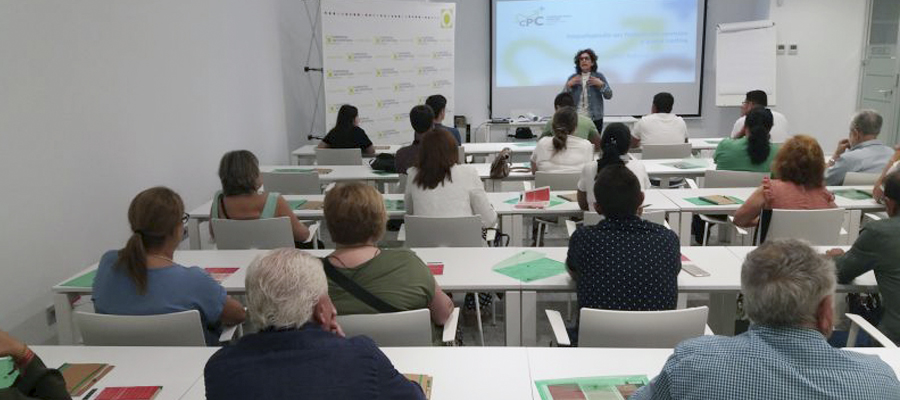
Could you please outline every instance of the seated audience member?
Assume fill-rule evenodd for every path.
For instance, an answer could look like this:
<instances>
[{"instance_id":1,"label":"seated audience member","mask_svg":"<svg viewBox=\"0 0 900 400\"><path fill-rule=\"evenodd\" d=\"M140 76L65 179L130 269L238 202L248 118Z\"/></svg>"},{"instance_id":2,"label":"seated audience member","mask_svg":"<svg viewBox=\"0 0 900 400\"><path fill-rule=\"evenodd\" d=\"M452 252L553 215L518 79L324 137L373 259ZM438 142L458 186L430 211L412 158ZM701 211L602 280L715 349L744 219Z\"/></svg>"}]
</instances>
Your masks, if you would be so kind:
<instances>
[{"instance_id":1,"label":"seated audience member","mask_svg":"<svg viewBox=\"0 0 900 400\"><path fill-rule=\"evenodd\" d=\"M900 172L893 172L886 177L884 190L886 198L885 203L889 218L867 223L849 251L845 253L840 249L829 250L828 255L833 257L837 268L838 283L846 284L866 272L874 270L880 293L884 299L884 312L878 327L886 336L896 343L900 343L900 262L900 211Z\"/></svg>"},{"instance_id":2,"label":"seated audience member","mask_svg":"<svg viewBox=\"0 0 900 400\"><path fill-rule=\"evenodd\" d=\"M0 329L0 357L11 357L19 374L11 386L0 389L0 399L5 400L70 400L71 398L66 388L66 383L58 370L46 367L43 362L27 345Z\"/></svg>"},{"instance_id":3,"label":"seated audience member","mask_svg":"<svg viewBox=\"0 0 900 400\"><path fill-rule=\"evenodd\" d=\"M442 291L424 262L408 249L380 249L377 244L384 234L387 215L382 195L375 189L363 183L356 182L337 185L325 195L324 212L328 229L336 246L336 250L322 260L326 269L333 268L337 274L344 275L387 305L384 310L357 297L339 282L329 278L329 294L340 314L346 315L413 310L427 308L431 310L432 322L441 327L453 311L453 304L447 295Z\"/></svg>"},{"instance_id":4,"label":"seated audience member","mask_svg":"<svg viewBox=\"0 0 900 400\"><path fill-rule=\"evenodd\" d=\"M826 185L842 185L847 172L874 173L881 172L888 163L894 152L890 147L885 145L877 139L883 122L882 118L875 110L863 110L854 117L850 125L849 138L840 141L836 150L828 164L828 168L825 172Z\"/></svg>"},{"instance_id":5,"label":"seated audience member","mask_svg":"<svg viewBox=\"0 0 900 400\"><path fill-rule=\"evenodd\" d=\"M236 345L224 347L215 353L207 362L204 372L207 399L259 399L276 400L301 398L316 399L425 399L422 389L399 373L371 339L363 335L345 339L335 320L336 312L327 295L327 282L320 260L295 249L276 249L254 261L248 269L246 279L248 311L259 332L243 337Z\"/></svg>"},{"instance_id":6,"label":"seated audience member","mask_svg":"<svg viewBox=\"0 0 900 400\"><path fill-rule=\"evenodd\" d=\"M764 91L758 90L754 90L746 93L744 102L741 107L741 117L736 120L731 135L732 138L740 138L746 134L744 128L746 125L745 120L747 115L753 108L760 107L768 108L767 95ZM773 117L773 124L770 133L770 140L774 143L784 143L789 137L788 122L783 114L773 110L771 110Z\"/></svg>"},{"instance_id":7,"label":"seated audience member","mask_svg":"<svg viewBox=\"0 0 900 400\"><path fill-rule=\"evenodd\" d=\"M605 218L595 225L579 227L573 234L569 244L566 263L570 274L575 282L579 307L587 307L601 309L639 311L676 309L678 294L677 277L681 269L680 248L678 238L674 232L661 225L642 220L639 216L644 197L637 178L625 165L613 164L600 169L593 187L595 199L594 209Z\"/></svg>"},{"instance_id":8,"label":"seated audience member","mask_svg":"<svg viewBox=\"0 0 900 400\"><path fill-rule=\"evenodd\" d=\"M363 129L359 127L358 109L354 106L345 104L340 107L335 126L327 134L318 145L319 148L359 148L363 154L374 154L375 150L373 144L368 137Z\"/></svg>"},{"instance_id":9,"label":"seated audience member","mask_svg":"<svg viewBox=\"0 0 900 400\"><path fill-rule=\"evenodd\" d=\"M531 166L532 172L538 171L568 173L576 173L581 172L583 165L593 159L593 145L587 140L574 136L578 121L578 115L575 109L571 107L564 107L555 112L552 122L554 133L552 137L543 137L538 141L531 157Z\"/></svg>"},{"instance_id":10,"label":"seated audience member","mask_svg":"<svg viewBox=\"0 0 900 400\"><path fill-rule=\"evenodd\" d=\"M492 207L485 192L483 184L474 166L458 163L458 149L451 134L444 129L437 129L425 134L420 142L419 155L416 166L408 169L405 199L406 213L412 215L457 217L479 215L484 228L493 227L497 221L497 214Z\"/></svg>"},{"instance_id":11,"label":"seated audience member","mask_svg":"<svg viewBox=\"0 0 900 400\"><path fill-rule=\"evenodd\" d=\"M193 310L199 310L208 345L216 345L223 325L228 326L239 324L245 320L245 313L241 304L227 296L224 288L199 267L185 267L173 261L174 251L182 240L187 216L180 196L168 188L154 187L139 193L129 205L128 218L132 233L124 249L108 251L101 258L93 285L93 300L96 313L124 315L151 315Z\"/></svg>"},{"instance_id":12,"label":"seated audience member","mask_svg":"<svg viewBox=\"0 0 900 400\"><path fill-rule=\"evenodd\" d=\"M884 192L883 187L886 176L896 171L900 171L900 146L897 146L893 155L883 170L879 178L876 182L873 188L873 196L876 201L883 204L884 200Z\"/></svg>"},{"instance_id":13,"label":"seated audience member","mask_svg":"<svg viewBox=\"0 0 900 400\"><path fill-rule=\"evenodd\" d=\"M783 144L772 164L774 179L764 178L763 182L736 212L734 218L735 225L742 227L755 227L758 223L758 218L763 209L786 209L807 210L835 208L834 197L825 187L823 173L825 166L822 149L814 138L804 135L795 135Z\"/></svg>"},{"instance_id":14,"label":"seated audience member","mask_svg":"<svg viewBox=\"0 0 900 400\"><path fill-rule=\"evenodd\" d=\"M746 257L741 270L741 291L744 296L743 307L752 324L747 332L734 337L704 336L684 341L676 347L659 374L646 386L638 390L629 400L691 399L696 400L741 399L885 399L898 397L900 385L892 368L875 356L833 348L827 341L834 324L833 306L835 287L834 266L807 244L795 239L766 241Z\"/></svg>"},{"instance_id":15,"label":"seated audience member","mask_svg":"<svg viewBox=\"0 0 900 400\"><path fill-rule=\"evenodd\" d=\"M650 114L644 116L635 123L632 133L633 138L631 143L632 147L637 147L643 144L657 145L686 143L688 139L688 134L686 124L682 118L672 113L674 102L674 98L670 93L662 92L655 95L653 98Z\"/></svg>"},{"instance_id":16,"label":"seated audience member","mask_svg":"<svg viewBox=\"0 0 900 400\"><path fill-rule=\"evenodd\" d=\"M773 118L770 110L760 107L756 107L747 114L745 121L745 129L746 135L738 139L727 138L721 141L717 147L713 157L717 170L764 172L771 172L771 164L778 150L778 146L770 142L769 135L773 122Z\"/></svg>"},{"instance_id":17,"label":"seated audience member","mask_svg":"<svg viewBox=\"0 0 900 400\"><path fill-rule=\"evenodd\" d=\"M578 119L577 126L573 135L590 141L595 147L595 149L600 149L600 135L595 124L591 119L584 115L578 113ZM554 100L554 111L558 110L564 107L575 107L575 103L574 99L570 93L563 92L557 95ZM547 122L542 131L541 137L548 137L553 136L552 119Z\"/></svg>"},{"instance_id":18,"label":"seated audience member","mask_svg":"<svg viewBox=\"0 0 900 400\"><path fill-rule=\"evenodd\" d=\"M456 141L457 146L462 144L461 136L459 130L454 127L450 127L442 125L443 120L445 119L445 115L447 100L444 96L438 94L427 97L425 104L431 108L434 114L434 119L433 121L435 129L442 128L448 131L452 134Z\"/></svg>"},{"instance_id":19,"label":"seated audience member","mask_svg":"<svg viewBox=\"0 0 900 400\"><path fill-rule=\"evenodd\" d=\"M216 192L211 207L211 218L243 220L262 219L281 217L290 217L291 225L295 244L301 248L312 248L312 243L305 243L309 238L309 229L295 217L289 204L278 192L258 192L263 185L261 178L257 159L254 154L246 150L239 150L226 153L221 159L218 173L222 186L222 190ZM212 224L209 224L210 233L214 234Z\"/></svg>"},{"instance_id":20,"label":"seated audience member","mask_svg":"<svg viewBox=\"0 0 900 400\"><path fill-rule=\"evenodd\" d=\"M642 163L636 160L629 160L627 154L629 148L631 137L628 127L621 123L611 123L605 129L601 140L602 156L596 163L590 162L584 164L578 183L577 198L580 208L585 211L589 210L592 204L596 203L593 187L598 171L609 165L625 165L637 178L642 192L650 187L650 179Z\"/></svg>"},{"instance_id":21,"label":"seated audience member","mask_svg":"<svg viewBox=\"0 0 900 400\"><path fill-rule=\"evenodd\" d=\"M398 173L402 174L406 174L408 168L414 165L417 159L419 151L418 149L422 135L433 128L434 113L430 107L426 105L419 105L412 108L409 114L410 122L414 132L414 139L412 144L402 147L396 152L395 159L395 168Z\"/></svg>"}]
</instances>

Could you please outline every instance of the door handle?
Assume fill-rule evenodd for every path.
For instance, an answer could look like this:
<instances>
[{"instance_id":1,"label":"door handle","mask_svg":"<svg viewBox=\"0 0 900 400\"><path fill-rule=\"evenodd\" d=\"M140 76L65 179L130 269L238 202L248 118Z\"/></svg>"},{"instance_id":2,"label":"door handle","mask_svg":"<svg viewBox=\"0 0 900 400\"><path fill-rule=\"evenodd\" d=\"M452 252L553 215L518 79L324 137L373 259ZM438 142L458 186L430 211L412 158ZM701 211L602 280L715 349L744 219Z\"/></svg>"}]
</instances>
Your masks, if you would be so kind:
<instances>
[{"instance_id":1,"label":"door handle","mask_svg":"<svg viewBox=\"0 0 900 400\"><path fill-rule=\"evenodd\" d=\"M893 90L891 89L885 89L881 90L877 90L878 93L886 95L890 95L893 94Z\"/></svg>"}]
</instances>

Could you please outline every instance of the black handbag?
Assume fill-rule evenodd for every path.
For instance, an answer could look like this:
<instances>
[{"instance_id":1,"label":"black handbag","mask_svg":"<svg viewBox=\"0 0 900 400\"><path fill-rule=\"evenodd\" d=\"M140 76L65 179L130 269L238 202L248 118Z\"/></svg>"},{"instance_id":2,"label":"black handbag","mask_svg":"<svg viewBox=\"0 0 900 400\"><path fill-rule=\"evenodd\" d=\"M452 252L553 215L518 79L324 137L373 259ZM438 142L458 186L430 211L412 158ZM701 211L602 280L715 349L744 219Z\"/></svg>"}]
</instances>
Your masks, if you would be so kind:
<instances>
[{"instance_id":1,"label":"black handbag","mask_svg":"<svg viewBox=\"0 0 900 400\"><path fill-rule=\"evenodd\" d=\"M531 128L527 127L518 127L515 132L514 138L519 139L531 139L535 138L535 136L532 131Z\"/></svg>"},{"instance_id":2,"label":"black handbag","mask_svg":"<svg viewBox=\"0 0 900 400\"><path fill-rule=\"evenodd\" d=\"M384 153L380 153L370 161L370 167L374 170L392 173L396 173L397 172L395 164L395 156L392 154Z\"/></svg>"}]
</instances>

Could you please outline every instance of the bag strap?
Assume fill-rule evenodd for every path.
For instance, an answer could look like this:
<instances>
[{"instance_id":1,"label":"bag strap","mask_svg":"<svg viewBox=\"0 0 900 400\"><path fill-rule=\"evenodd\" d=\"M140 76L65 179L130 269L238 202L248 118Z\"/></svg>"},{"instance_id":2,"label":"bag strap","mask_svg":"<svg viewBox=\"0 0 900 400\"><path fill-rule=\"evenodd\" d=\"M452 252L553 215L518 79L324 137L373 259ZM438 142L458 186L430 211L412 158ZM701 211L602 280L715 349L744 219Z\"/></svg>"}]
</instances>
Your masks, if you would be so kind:
<instances>
[{"instance_id":1,"label":"bag strap","mask_svg":"<svg viewBox=\"0 0 900 400\"><path fill-rule=\"evenodd\" d=\"M325 275L343 289L359 300L373 308L380 313L390 313L402 311L380 299L337 270L330 262L326 256L321 259L323 264Z\"/></svg>"}]
</instances>

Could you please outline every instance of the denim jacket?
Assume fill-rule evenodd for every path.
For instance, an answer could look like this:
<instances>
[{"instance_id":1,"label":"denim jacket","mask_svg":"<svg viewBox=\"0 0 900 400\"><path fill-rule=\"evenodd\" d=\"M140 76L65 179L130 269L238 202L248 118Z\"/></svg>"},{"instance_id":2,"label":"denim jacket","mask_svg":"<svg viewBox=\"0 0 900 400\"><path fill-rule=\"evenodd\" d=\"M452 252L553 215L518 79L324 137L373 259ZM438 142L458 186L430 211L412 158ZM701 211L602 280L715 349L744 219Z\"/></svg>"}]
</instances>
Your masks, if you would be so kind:
<instances>
[{"instance_id":1,"label":"denim jacket","mask_svg":"<svg viewBox=\"0 0 900 400\"><path fill-rule=\"evenodd\" d=\"M595 86L588 86L589 116L592 120L598 120L603 118L604 114L604 108L603 99L612 99L613 92L608 81L602 73L596 72L591 72L591 77L596 77L602 80L606 83L602 89ZM576 85L570 88L566 84L563 92L568 92L574 97L576 108L579 108L582 94L582 85ZM581 74L573 74L565 81L567 82L577 75Z\"/></svg>"}]
</instances>

